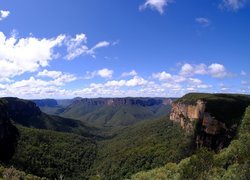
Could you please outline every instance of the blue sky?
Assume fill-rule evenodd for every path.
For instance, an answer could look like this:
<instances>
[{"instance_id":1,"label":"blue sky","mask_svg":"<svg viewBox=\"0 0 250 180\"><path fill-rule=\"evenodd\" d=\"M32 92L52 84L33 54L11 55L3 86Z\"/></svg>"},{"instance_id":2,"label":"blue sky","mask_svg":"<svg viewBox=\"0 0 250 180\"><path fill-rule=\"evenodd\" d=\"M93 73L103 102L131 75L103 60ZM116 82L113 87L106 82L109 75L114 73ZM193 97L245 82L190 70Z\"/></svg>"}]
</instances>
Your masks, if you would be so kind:
<instances>
[{"instance_id":1,"label":"blue sky","mask_svg":"<svg viewBox=\"0 0 250 180\"><path fill-rule=\"evenodd\" d=\"M15 96L23 98L69 98L77 96L90 97L156 96L179 97L189 92L244 93L250 93L250 4L249 0L211 0L199 1L191 0L187 1L181 0L137 0L133 1L117 0L67 0L59 1L39 0L35 1L25 0L21 1L15 0L11 1L0 0L0 96Z\"/></svg>"}]
</instances>

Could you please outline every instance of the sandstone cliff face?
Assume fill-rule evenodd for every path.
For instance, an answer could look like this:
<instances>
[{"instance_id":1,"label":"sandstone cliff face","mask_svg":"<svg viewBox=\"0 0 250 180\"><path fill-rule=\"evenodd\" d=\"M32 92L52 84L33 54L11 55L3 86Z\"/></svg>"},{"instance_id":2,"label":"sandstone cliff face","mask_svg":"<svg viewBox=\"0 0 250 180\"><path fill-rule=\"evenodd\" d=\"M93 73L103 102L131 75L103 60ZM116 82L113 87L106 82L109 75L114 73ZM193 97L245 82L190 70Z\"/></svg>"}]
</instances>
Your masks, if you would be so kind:
<instances>
[{"instance_id":1,"label":"sandstone cliff face","mask_svg":"<svg viewBox=\"0 0 250 180\"><path fill-rule=\"evenodd\" d=\"M180 123L181 127L187 131L188 132L192 132L194 128L194 121L196 121L200 119L204 116L205 108L205 103L202 101L197 101L196 105L190 105L179 103L174 103L172 104L172 108L170 116L170 120Z\"/></svg>"},{"instance_id":2,"label":"sandstone cliff face","mask_svg":"<svg viewBox=\"0 0 250 180\"><path fill-rule=\"evenodd\" d=\"M196 143L197 147L204 146L206 146L212 148L212 146L216 147L216 148L224 146L224 142L220 142L222 138L217 139L213 137L220 136L222 133L224 137L224 132L227 131L225 124L219 121L208 112L206 112L206 102L199 100L195 104L191 105L191 104L178 103L174 103L172 104L172 108L170 116L170 120L179 123L182 128L186 130L187 133L192 134L190 133L195 133ZM199 129L194 129L197 128Z\"/></svg>"}]
</instances>

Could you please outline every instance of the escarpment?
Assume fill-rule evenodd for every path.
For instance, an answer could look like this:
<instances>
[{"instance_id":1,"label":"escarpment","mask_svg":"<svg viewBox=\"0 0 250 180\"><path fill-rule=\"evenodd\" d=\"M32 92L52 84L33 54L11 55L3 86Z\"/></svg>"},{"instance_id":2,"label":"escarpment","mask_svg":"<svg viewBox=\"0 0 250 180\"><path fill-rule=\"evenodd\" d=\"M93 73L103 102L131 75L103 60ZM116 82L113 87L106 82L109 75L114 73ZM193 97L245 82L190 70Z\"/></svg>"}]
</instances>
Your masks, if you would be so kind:
<instances>
[{"instance_id":1,"label":"escarpment","mask_svg":"<svg viewBox=\"0 0 250 180\"><path fill-rule=\"evenodd\" d=\"M15 146L16 148L17 141L19 134L17 128L12 125L10 121L10 117L9 116L6 108L4 103L0 100L0 162L3 161L7 161L11 158L15 151Z\"/></svg>"},{"instance_id":2,"label":"escarpment","mask_svg":"<svg viewBox=\"0 0 250 180\"><path fill-rule=\"evenodd\" d=\"M239 95L215 94L196 94L192 93L186 95L172 104L172 108L170 116L170 120L180 124L181 127L189 134L194 134L196 147L204 146L216 150L218 150L229 145L230 142L236 134L237 128L241 121L241 119L246 108L250 104L250 100L249 96Z\"/></svg>"}]
</instances>

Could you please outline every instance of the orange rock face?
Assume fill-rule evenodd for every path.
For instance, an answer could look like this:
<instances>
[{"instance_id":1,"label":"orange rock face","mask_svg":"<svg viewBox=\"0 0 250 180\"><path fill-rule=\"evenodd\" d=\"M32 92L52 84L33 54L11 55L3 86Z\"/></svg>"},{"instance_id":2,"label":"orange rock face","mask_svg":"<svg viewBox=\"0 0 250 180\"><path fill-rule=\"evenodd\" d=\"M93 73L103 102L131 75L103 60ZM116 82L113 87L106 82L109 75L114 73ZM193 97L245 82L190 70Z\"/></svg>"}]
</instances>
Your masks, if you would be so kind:
<instances>
[{"instance_id":1,"label":"orange rock face","mask_svg":"<svg viewBox=\"0 0 250 180\"><path fill-rule=\"evenodd\" d=\"M174 103L172 104L172 108L170 116L170 120L171 120L180 124L182 128L186 130L189 133L193 132L195 123L193 122L197 121L201 121L202 127L203 125L204 131L208 134L215 135L220 133L221 129L225 128L225 124L218 121L207 112L205 112L206 108L206 103L200 100L198 100L195 105L192 105L180 103Z\"/></svg>"}]
</instances>

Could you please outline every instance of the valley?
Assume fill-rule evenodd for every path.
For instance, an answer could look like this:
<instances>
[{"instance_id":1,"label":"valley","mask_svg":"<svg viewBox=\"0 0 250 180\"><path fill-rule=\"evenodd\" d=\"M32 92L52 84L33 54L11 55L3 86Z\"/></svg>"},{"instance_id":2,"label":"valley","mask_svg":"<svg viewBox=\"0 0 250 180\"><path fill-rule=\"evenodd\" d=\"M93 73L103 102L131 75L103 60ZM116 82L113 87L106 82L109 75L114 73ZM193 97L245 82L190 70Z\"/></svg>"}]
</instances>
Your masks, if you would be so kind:
<instances>
[{"instance_id":1,"label":"valley","mask_svg":"<svg viewBox=\"0 0 250 180\"><path fill-rule=\"evenodd\" d=\"M205 173L207 167L213 167L216 171L224 166L216 161L209 161L205 158L228 158L235 154L238 158L238 151L233 149L236 143L248 141L246 131L249 125L247 121L250 102L250 96L233 94L212 94L190 93L178 99L172 98L104 98L89 99L79 98L64 100L43 99L39 100L24 100L16 98L0 98L1 136L0 140L1 160L0 176L10 171L18 178L30 176L34 178L44 177L50 179L60 178L67 179L156 179L161 175L165 179L171 179L177 177L184 179L192 177L202 178L210 176ZM245 152L246 148L250 148L247 143L236 148L243 148L240 161L244 166L249 167ZM213 172L219 177L229 176L227 169L220 173ZM205 164L199 170L193 169L205 160L209 164ZM230 162L229 167L240 169L241 165L235 167L235 161ZM241 176L248 177L248 171ZM229 161L225 159L221 163Z\"/></svg>"}]
</instances>

